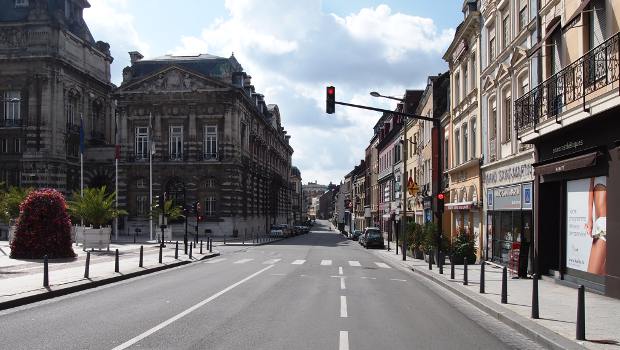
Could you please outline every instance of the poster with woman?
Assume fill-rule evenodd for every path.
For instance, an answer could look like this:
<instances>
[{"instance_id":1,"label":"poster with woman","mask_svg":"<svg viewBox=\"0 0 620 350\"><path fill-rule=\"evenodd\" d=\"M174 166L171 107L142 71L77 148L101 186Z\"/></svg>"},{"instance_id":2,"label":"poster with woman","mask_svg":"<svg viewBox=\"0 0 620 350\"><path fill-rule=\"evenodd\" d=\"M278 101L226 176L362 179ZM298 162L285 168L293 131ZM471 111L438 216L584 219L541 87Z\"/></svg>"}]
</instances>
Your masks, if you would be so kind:
<instances>
[{"instance_id":1,"label":"poster with woman","mask_svg":"<svg viewBox=\"0 0 620 350\"><path fill-rule=\"evenodd\" d=\"M574 269L598 275L605 275L606 251L606 222L607 212L606 191L606 176L600 176L567 182L567 213L566 218L567 235L566 264L568 268Z\"/></svg>"}]
</instances>

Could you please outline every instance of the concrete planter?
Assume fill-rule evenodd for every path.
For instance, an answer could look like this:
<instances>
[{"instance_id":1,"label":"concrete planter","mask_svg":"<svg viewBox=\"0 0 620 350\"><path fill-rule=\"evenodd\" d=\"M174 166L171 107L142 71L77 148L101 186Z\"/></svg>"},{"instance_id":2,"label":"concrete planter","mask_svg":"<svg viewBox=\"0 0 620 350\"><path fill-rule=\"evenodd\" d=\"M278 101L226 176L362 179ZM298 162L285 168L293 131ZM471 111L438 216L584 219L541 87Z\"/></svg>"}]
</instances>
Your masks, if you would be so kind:
<instances>
[{"instance_id":1,"label":"concrete planter","mask_svg":"<svg viewBox=\"0 0 620 350\"><path fill-rule=\"evenodd\" d=\"M9 243L10 243L14 235L17 230L17 229L16 225L10 225L8 231L8 236L7 238Z\"/></svg>"},{"instance_id":2,"label":"concrete planter","mask_svg":"<svg viewBox=\"0 0 620 350\"><path fill-rule=\"evenodd\" d=\"M111 227L109 226L98 228L78 226L76 228L76 237L81 235L81 239L83 246L84 250L91 248L92 249L104 249L109 250L109 248L111 237Z\"/></svg>"}]
</instances>

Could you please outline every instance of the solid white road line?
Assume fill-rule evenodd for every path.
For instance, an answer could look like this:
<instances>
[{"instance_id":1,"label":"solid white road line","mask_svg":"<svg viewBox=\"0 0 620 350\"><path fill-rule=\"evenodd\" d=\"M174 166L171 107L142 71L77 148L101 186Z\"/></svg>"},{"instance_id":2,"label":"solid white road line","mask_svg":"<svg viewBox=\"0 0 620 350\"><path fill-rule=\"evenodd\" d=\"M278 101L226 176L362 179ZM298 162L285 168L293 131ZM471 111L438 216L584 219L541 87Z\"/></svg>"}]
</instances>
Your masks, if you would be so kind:
<instances>
[{"instance_id":1,"label":"solid white road line","mask_svg":"<svg viewBox=\"0 0 620 350\"><path fill-rule=\"evenodd\" d=\"M362 279L370 279L374 280L377 278L375 277L359 277Z\"/></svg>"},{"instance_id":2,"label":"solid white road line","mask_svg":"<svg viewBox=\"0 0 620 350\"><path fill-rule=\"evenodd\" d=\"M381 268L387 268L387 269L391 268L390 266L385 263L381 262L375 262L376 265Z\"/></svg>"},{"instance_id":3,"label":"solid white road line","mask_svg":"<svg viewBox=\"0 0 620 350\"><path fill-rule=\"evenodd\" d=\"M295 265L300 265L305 263L305 260L296 260L291 263Z\"/></svg>"},{"instance_id":4,"label":"solid white road line","mask_svg":"<svg viewBox=\"0 0 620 350\"><path fill-rule=\"evenodd\" d=\"M251 259L242 259L234 262L234 264L241 264L246 263L250 261L255 260L253 259L249 258Z\"/></svg>"},{"instance_id":5,"label":"solid white road line","mask_svg":"<svg viewBox=\"0 0 620 350\"><path fill-rule=\"evenodd\" d=\"M221 262L222 261L227 260L227 258L216 258L214 259L209 260L205 263L210 264L212 264Z\"/></svg>"},{"instance_id":6,"label":"solid white road line","mask_svg":"<svg viewBox=\"0 0 620 350\"><path fill-rule=\"evenodd\" d=\"M349 344L348 335L348 331L340 331L339 344L339 350L349 350Z\"/></svg>"},{"instance_id":7,"label":"solid white road line","mask_svg":"<svg viewBox=\"0 0 620 350\"><path fill-rule=\"evenodd\" d=\"M362 265L358 262L360 261L348 261L349 265L352 266L356 267L360 267Z\"/></svg>"},{"instance_id":8,"label":"solid white road line","mask_svg":"<svg viewBox=\"0 0 620 350\"><path fill-rule=\"evenodd\" d=\"M280 261L282 259L271 259L269 260L268 260L264 262L263 263L263 264L270 265L274 264Z\"/></svg>"},{"instance_id":9,"label":"solid white road line","mask_svg":"<svg viewBox=\"0 0 620 350\"><path fill-rule=\"evenodd\" d=\"M180 313L137 336L112 349L115 350L123 350L135 344L141 340L158 331L178 320L184 317L229 291L255 277L273 267L275 265L270 265L235 283L215 294L193 306Z\"/></svg>"},{"instance_id":10,"label":"solid white road line","mask_svg":"<svg viewBox=\"0 0 620 350\"><path fill-rule=\"evenodd\" d=\"M346 318L347 317L348 317L347 309L347 305L346 296L342 296L340 297L341 301L340 317Z\"/></svg>"},{"instance_id":11,"label":"solid white road line","mask_svg":"<svg viewBox=\"0 0 620 350\"><path fill-rule=\"evenodd\" d=\"M345 278L341 278L340 281L341 281L340 284L340 288L341 290L345 290L346 289L345 282Z\"/></svg>"},{"instance_id":12,"label":"solid white road line","mask_svg":"<svg viewBox=\"0 0 620 350\"><path fill-rule=\"evenodd\" d=\"M322 260L320 265L325 266L331 266L332 264L332 260Z\"/></svg>"},{"instance_id":13,"label":"solid white road line","mask_svg":"<svg viewBox=\"0 0 620 350\"><path fill-rule=\"evenodd\" d=\"M287 274L281 273L273 273L270 275L275 276L284 276Z\"/></svg>"},{"instance_id":14,"label":"solid white road line","mask_svg":"<svg viewBox=\"0 0 620 350\"><path fill-rule=\"evenodd\" d=\"M343 275L343 268L341 267L339 267L339 275Z\"/></svg>"},{"instance_id":15,"label":"solid white road line","mask_svg":"<svg viewBox=\"0 0 620 350\"><path fill-rule=\"evenodd\" d=\"M391 279L389 280L396 281L405 282L408 280L400 279Z\"/></svg>"}]
</instances>

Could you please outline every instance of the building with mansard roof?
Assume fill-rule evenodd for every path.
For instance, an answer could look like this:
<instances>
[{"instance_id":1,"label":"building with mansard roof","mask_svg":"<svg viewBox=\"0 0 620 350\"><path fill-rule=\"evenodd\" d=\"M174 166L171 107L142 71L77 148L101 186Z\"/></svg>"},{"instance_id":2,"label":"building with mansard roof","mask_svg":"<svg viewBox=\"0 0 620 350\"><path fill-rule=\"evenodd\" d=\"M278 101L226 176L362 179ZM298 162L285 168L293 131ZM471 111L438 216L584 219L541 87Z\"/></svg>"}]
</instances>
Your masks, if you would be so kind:
<instances>
[{"instance_id":1,"label":"building with mansard roof","mask_svg":"<svg viewBox=\"0 0 620 350\"><path fill-rule=\"evenodd\" d=\"M290 137L282 126L278 105L266 103L263 95L256 92L249 76L233 56L227 58L210 55L184 56L166 56L146 60L139 52L130 52L131 65L123 70L123 82L115 93L121 150L120 175L123 180L119 192L122 203L130 213L128 228L148 225L149 197L149 158L152 158L153 190L155 195L165 195L179 205L188 205L197 201L200 205L199 214L205 217L198 225L198 233L210 232L215 235L249 236L264 233L274 224L291 223L290 185L292 148L289 144ZM195 217L190 217L190 227L195 227Z\"/></svg>"}]
</instances>

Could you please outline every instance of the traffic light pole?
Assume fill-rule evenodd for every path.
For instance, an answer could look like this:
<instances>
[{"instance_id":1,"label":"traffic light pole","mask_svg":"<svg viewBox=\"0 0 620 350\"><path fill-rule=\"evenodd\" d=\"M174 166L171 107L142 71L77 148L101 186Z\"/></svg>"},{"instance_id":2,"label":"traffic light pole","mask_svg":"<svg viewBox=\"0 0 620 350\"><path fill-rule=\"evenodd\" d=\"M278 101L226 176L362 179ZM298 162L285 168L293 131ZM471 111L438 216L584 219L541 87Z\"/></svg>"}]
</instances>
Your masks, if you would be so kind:
<instances>
[{"instance_id":1,"label":"traffic light pole","mask_svg":"<svg viewBox=\"0 0 620 350\"><path fill-rule=\"evenodd\" d=\"M412 118L418 120L429 121L433 123L433 127L432 134L435 134L436 144L433 145L438 152L432 154L437 157L437 173L435 186L433 186L432 197L436 204L435 211L435 215L437 219L437 228L438 228L436 244L438 260L440 257L443 214L443 208L439 208L437 195L442 192L442 178L443 174L441 124L439 118L434 118L408 113L372 107L348 103L335 101L335 87L328 87L327 111L333 113L333 109L330 110L330 103L351 107L369 110Z\"/></svg>"}]
</instances>

